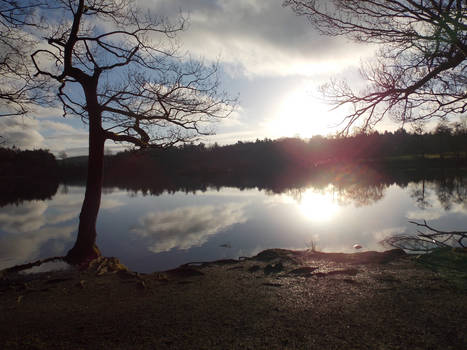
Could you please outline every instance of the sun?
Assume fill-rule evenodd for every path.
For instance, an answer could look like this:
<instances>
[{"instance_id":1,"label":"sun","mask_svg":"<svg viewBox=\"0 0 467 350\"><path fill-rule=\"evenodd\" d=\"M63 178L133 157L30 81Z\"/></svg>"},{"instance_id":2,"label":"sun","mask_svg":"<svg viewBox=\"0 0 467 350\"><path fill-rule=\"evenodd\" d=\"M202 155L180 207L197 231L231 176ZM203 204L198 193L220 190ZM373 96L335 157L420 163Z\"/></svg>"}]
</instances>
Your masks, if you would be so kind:
<instances>
[{"instance_id":1,"label":"sun","mask_svg":"<svg viewBox=\"0 0 467 350\"><path fill-rule=\"evenodd\" d=\"M335 126L343 119L338 119L338 114L334 112L330 112L330 106L324 102L319 100L312 91L316 91L317 88L311 89L304 86L294 90L283 97L275 106L272 118L268 124L269 133L275 138L282 137L294 137L309 138L315 135L321 135L325 136L332 133L336 130Z\"/></svg>"},{"instance_id":2,"label":"sun","mask_svg":"<svg viewBox=\"0 0 467 350\"><path fill-rule=\"evenodd\" d=\"M313 191L311 188L302 193L301 197L298 201L298 207L301 213L308 219L315 222L323 222L331 220L339 211L339 207L333 195L331 190L327 190L323 193Z\"/></svg>"}]
</instances>

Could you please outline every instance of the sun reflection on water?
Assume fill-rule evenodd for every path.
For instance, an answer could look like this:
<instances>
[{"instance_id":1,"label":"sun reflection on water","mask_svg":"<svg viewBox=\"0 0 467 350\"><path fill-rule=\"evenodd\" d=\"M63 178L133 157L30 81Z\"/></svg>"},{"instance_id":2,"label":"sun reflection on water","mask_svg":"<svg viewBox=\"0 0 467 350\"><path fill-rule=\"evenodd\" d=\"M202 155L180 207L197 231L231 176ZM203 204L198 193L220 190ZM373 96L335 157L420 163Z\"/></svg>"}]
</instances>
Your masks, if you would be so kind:
<instances>
[{"instance_id":1,"label":"sun reflection on water","mask_svg":"<svg viewBox=\"0 0 467 350\"><path fill-rule=\"evenodd\" d=\"M296 198L300 212L309 220L317 222L323 222L331 220L339 211L339 206L331 187L326 189L327 190L317 192L312 189L308 189L300 194L299 198Z\"/></svg>"}]
</instances>

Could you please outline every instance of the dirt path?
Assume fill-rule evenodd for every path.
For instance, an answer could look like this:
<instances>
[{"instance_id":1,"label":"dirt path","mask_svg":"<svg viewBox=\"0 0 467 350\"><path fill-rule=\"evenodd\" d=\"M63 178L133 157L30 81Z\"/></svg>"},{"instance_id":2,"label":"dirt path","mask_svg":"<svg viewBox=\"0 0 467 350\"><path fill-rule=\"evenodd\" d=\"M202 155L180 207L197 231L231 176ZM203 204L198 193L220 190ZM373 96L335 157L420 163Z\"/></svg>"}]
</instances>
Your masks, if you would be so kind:
<instances>
[{"instance_id":1,"label":"dirt path","mask_svg":"<svg viewBox=\"0 0 467 350\"><path fill-rule=\"evenodd\" d=\"M444 349L465 349L467 342L467 293L431 271L420 266L410 258L395 251L387 253L335 254L293 252L282 250L268 250L253 258L240 261L223 261L197 266L187 266L167 272L143 275L122 271L115 273L101 271L47 273L30 277L6 276L0 282L0 349L7 349Z\"/></svg>"}]
</instances>

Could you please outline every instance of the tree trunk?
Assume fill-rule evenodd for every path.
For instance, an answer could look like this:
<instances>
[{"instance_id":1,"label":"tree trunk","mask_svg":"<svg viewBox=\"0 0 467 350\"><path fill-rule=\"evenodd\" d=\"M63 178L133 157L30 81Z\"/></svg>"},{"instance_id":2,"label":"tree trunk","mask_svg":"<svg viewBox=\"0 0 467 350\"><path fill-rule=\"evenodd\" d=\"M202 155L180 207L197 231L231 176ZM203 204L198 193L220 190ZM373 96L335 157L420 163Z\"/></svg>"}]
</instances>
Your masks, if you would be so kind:
<instances>
[{"instance_id":1,"label":"tree trunk","mask_svg":"<svg viewBox=\"0 0 467 350\"><path fill-rule=\"evenodd\" d=\"M65 260L70 264L81 265L87 265L92 260L100 256L100 252L95 243L97 234L96 229L96 222L100 206L103 178L103 173L104 147L105 139L102 128L101 115L97 108L91 108L88 102L89 124L89 150L87 176L85 195L79 218L79 226L77 239L72 249L68 252Z\"/></svg>"}]
</instances>

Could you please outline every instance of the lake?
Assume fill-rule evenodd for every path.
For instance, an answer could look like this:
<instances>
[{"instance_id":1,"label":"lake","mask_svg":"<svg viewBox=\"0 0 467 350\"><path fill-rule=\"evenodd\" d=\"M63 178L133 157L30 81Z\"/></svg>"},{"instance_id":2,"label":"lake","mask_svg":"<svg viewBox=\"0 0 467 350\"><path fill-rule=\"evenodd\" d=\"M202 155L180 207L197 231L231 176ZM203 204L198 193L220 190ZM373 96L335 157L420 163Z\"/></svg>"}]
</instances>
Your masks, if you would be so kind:
<instances>
[{"instance_id":1,"label":"lake","mask_svg":"<svg viewBox=\"0 0 467 350\"><path fill-rule=\"evenodd\" d=\"M467 178L464 173L426 178L417 173L417 177L406 174L404 181L373 181L369 184L353 181L320 180L319 185L307 184L280 190L227 187L207 187L202 190L161 192L155 195L146 190L128 190L123 187L105 187L97 227L98 232L97 245L104 256L115 256L130 269L139 272L149 272L170 269L185 263L251 256L265 249L272 248L306 249L315 244L319 250L327 252L354 252L353 244L360 244L364 250L384 250L390 248L380 244L381 240L391 235L416 232L416 227L409 220L427 220L431 226L444 230L465 230L467 225ZM84 194L84 186L60 184L50 199L11 200L0 208L0 268L53 256L64 255L73 246L78 224L78 217Z\"/></svg>"}]
</instances>

